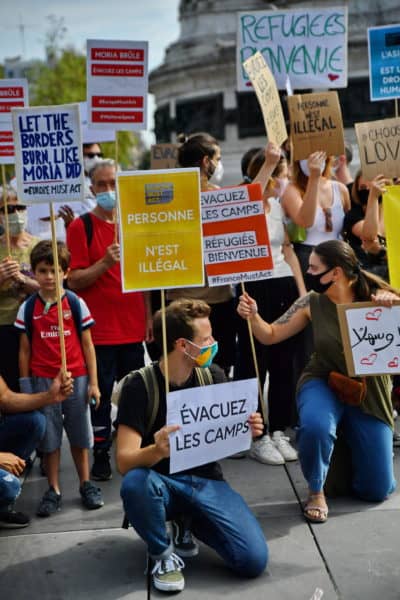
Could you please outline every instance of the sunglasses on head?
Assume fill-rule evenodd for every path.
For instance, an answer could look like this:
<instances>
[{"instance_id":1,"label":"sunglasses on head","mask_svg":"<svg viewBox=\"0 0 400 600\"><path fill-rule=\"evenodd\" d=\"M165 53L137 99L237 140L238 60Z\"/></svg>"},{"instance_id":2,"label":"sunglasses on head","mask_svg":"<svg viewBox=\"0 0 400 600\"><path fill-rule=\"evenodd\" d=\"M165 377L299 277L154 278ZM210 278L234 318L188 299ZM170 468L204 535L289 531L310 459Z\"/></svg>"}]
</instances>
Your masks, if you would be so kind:
<instances>
[{"instance_id":1,"label":"sunglasses on head","mask_svg":"<svg viewBox=\"0 0 400 600\"><path fill-rule=\"evenodd\" d=\"M98 153L94 152L88 152L86 153L85 153L84 157L91 158L100 157L98 158L103 158L103 153L99 152Z\"/></svg>"},{"instance_id":2,"label":"sunglasses on head","mask_svg":"<svg viewBox=\"0 0 400 600\"><path fill-rule=\"evenodd\" d=\"M27 207L25 205L17 204L8 204L7 207L7 212L8 214L12 214L16 211L22 211L26 210ZM6 211L5 206L1 206L0 209L0 213L5 215Z\"/></svg>"}]
</instances>

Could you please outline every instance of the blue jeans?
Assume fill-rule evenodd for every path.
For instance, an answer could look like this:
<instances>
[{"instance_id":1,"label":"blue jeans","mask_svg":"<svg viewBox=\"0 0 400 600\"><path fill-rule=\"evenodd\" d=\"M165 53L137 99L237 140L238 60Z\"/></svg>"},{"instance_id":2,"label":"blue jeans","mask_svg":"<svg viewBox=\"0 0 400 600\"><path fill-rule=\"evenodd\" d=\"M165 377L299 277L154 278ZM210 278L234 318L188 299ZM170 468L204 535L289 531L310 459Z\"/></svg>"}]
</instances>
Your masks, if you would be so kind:
<instances>
[{"instance_id":1,"label":"blue jeans","mask_svg":"<svg viewBox=\"0 0 400 600\"><path fill-rule=\"evenodd\" d=\"M121 495L126 513L132 526L147 544L150 555L155 559L165 558L172 552L173 546L166 529L166 521L182 514L191 518L191 530L196 537L215 550L235 573L244 577L256 577L264 571L268 558L268 548L261 527L241 496L224 481L217 481L184 474L170 476L162 475L149 468L137 468L128 472L122 480Z\"/></svg>"},{"instance_id":2,"label":"blue jeans","mask_svg":"<svg viewBox=\"0 0 400 600\"><path fill-rule=\"evenodd\" d=\"M300 426L297 435L300 461L304 476L308 483L311 491L318 492L322 490L327 474L336 438L337 427L341 422L345 439L350 447L353 476L352 487L355 494L362 499L373 502L383 501L396 487L393 471L393 436L391 428L384 422L370 415L366 414L358 407L347 405L338 400L324 379L315 379L307 381L300 389L297 398Z\"/></svg>"},{"instance_id":3,"label":"blue jeans","mask_svg":"<svg viewBox=\"0 0 400 600\"><path fill-rule=\"evenodd\" d=\"M132 370L138 369L144 366L144 350L143 343L137 343L114 345L96 345L95 347L98 377L98 383L101 395L99 408L91 410L91 420L93 428L94 438L94 449L109 449L111 446L111 396L114 382L118 381Z\"/></svg>"},{"instance_id":4,"label":"blue jeans","mask_svg":"<svg viewBox=\"0 0 400 600\"><path fill-rule=\"evenodd\" d=\"M9 505L12 504L19 495L21 490L21 486L20 482L18 478L7 471L0 468L0 511L6 510Z\"/></svg>"},{"instance_id":5,"label":"blue jeans","mask_svg":"<svg viewBox=\"0 0 400 600\"><path fill-rule=\"evenodd\" d=\"M0 416L0 451L11 452L25 460L29 457L39 444L44 435L46 427L46 420L43 414L38 411L33 411L24 413L4 414Z\"/></svg>"}]
</instances>

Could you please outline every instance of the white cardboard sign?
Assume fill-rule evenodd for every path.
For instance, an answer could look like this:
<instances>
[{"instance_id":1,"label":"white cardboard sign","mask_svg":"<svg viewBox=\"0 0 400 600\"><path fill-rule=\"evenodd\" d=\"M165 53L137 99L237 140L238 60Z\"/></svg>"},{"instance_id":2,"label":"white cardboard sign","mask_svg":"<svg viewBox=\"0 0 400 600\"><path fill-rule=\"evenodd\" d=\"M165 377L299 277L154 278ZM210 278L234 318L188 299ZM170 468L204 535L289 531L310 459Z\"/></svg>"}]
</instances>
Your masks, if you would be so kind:
<instances>
[{"instance_id":1,"label":"white cardboard sign","mask_svg":"<svg viewBox=\"0 0 400 600\"><path fill-rule=\"evenodd\" d=\"M28 204L44 202L62 202L84 199L84 178L79 108L78 104L63 105L12 109L12 115L15 151L16 165L15 164L19 200Z\"/></svg>"},{"instance_id":2,"label":"white cardboard sign","mask_svg":"<svg viewBox=\"0 0 400 600\"><path fill-rule=\"evenodd\" d=\"M257 411L258 397L257 378L245 380L204 386L176 391L169 393L167 397L167 425L180 425L180 429L170 435L170 473L174 473L211 462L242 451L248 450L251 442L251 431L247 421L251 413Z\"/></svg>"},{"instance_id":3,"label":"white cardboard sign","mask_svg":"<svg viewBox=\"0 0 400 600\"><path fill-rule=\"evenodd\" d=\"M26 79L2 79L0 82L0 164L11 164L15 162L15 155L12 126L12 115L11 110L18 107L22 108L28 106L28 83Z\"/></svg>"},{"instance_id":4,"label":"white cardboard sign","mask_svg":"<svg viewBox=\"0 0 400 600\"><path fill-rule=\"evenodd\" d=\"M237 83L239 91L252 91L251 84L242 66L243 62L258 51L262 54L276 80L278 89L285 90L287 76L289 76L293 89L299 90L311 88L326 89L347 87L347 6L323 7L306 7L300 9L238 12L237 49Z\"/></svg>"},{"instance_id":5,"label":"white cardboard sign","mask_svg":"<svg viewBox=\"0 0 400 600\"><path fill-rule=\"evenodd\" d=\"M147 129L148 60L148 42L97 40L87 40L87 90L88 112L88 126L98 128L120 130L138 131Z\"/></svg>"}]
</instances>

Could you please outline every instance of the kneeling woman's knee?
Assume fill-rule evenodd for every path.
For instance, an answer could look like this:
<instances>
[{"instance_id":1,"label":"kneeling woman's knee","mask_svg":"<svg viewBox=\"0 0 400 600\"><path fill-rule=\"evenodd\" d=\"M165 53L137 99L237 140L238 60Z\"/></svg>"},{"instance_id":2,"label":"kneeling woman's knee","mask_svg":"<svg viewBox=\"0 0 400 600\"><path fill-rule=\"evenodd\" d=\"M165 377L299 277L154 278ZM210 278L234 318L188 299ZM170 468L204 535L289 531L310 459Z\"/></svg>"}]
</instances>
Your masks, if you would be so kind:
<instances>
[{"instance_id":1,"label":"kneeling woman's knee","mask_svg":"<svg viewBox=\"0 0 400 600\"><path fill-rule=\"evenodd\" d=\"M4 470L0 469L0 497L2 501L2 504L11 504L17 498L20 493L21 489L21 485L19 479L10 473Z\"/></svg>"},{"instance_id":2,"label":"kneeling woman's knee","mask_svg":"<svg viewBox=\"0 0 400 600\"><path fill-rule=\"evenodd\" d=\"M248 578L254 578L259 576L265 571L268 561L269 552L267 544L265 540L255 543L248 552L245 559L240 564L236 564L234 569L235 573L241 577Z\"/></svg>"},{"instance_id":3,"label":"kneeling woman's knee","mask_svg":"<svg viewBox=\"0 0 400 600\"><path fill-rule=\"evenodd\" d=\"M360 484L355 484L355 492L360 498L368 502L382 502L387 499L389 495L393 492L396 486L396 483L392 476L382 477L380 481L374 480L365 482L364 485Z\"/></svg>"}]
</instances>

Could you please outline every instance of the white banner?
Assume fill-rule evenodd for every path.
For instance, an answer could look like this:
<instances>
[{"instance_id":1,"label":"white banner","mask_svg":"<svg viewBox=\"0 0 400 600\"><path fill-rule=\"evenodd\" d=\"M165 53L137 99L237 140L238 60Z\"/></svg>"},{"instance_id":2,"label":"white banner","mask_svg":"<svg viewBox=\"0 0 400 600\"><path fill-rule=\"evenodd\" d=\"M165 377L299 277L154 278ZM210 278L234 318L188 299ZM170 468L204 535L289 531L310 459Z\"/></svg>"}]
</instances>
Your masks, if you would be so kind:
<instances>
[{"instance_id":1,"label":"white banner","mask_svg":"<svg viewBox=\"0 0 400 600\"><path fill-rule=\"evenodd\" d=\"M300 90L311 88L323 89L347 87L347 7L307 8L294 10L248 11L238 13L237 46L237 86L239 91L252 91L252 86L242 65L251 56L260 51L275 78L278 89L285 90L288 75L293 89Z\"/></svg>"},{"instance_id":2,"label":"white banner","mask_svg":"<svg viewBox=\"0 0 400 600\"><path fill-rule=\"evenodd\" d=\"M15 153L13 137L11 108L22 108L29 105L28 98L28 83L26 79L0 79L0 164L11 164L15 162Z\"/></svg>"},{"instance_id":3,"label":"white banner","mask_svg":"<svg viewBox=\"0 0 400 600\"><path fill-rule=\"evenodd\" d=\"M84 173L82 163L82 151L79 108L78 104L23 108L12 109L12 117L15 149L17 186L19 200L28 204L44 202L62 202L84 199Z\"/></svg>"},{"instance_id":4,"label":"white banner","mask_svg":"<svg viewBox=\"0 0 400 600\"><path fill-rule=\"evenodd\" d=\"M170 435L170 473L174 473L221 459L241 451L249 450L251 442L251 431L247 421L251 413L256 412L258 401L258 391L257 378L245 380L204 386L177 391L169 393L167 399L167 425L179 425L180 429Z\"/></svg>"},{"instance_id":5,"label":"white banner","mask_svg":"<svg viewBox=\"0 0 400 600\"><path fill-rule=\"evenodd\" d=\"M87 40L87 89L88 115L88 126L100 129L106 129L138 131L147 129L148 60L148 42L96 40Z\"/></svg>"}]
</instances>

